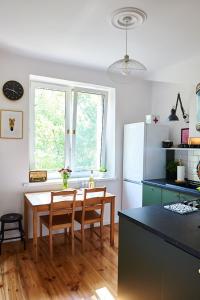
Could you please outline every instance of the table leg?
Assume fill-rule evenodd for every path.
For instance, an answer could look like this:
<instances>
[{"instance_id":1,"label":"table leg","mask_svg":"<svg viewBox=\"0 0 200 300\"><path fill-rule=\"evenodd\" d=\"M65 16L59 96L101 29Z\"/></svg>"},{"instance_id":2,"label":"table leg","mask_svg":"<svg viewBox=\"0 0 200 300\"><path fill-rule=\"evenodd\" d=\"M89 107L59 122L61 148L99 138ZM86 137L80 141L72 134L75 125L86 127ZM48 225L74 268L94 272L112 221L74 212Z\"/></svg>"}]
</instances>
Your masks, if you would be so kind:
<instances>
[{"instance_id":1,"label":"table leg","mask_svg":"<svg viewBox=\"0 0 200 300\"><path fill-rule=\"evenodd\" d=\"M38 226L38 218L37 209L34 208L33 211L33 249L35 261L37 261L38 257L38 247L37 242Z\"/></svg>"},{"instance_id":2,"label":"table leg","mask_svg":"<svg viewBox=\"0 0 200 300\"><path fill-rule=\"evenodd\" d=\"M28 230L29 232L28 223L28 206L27 201L25 196L24 198L24 232L26 243L28 240Z\"/></svg>"},{"instance_id":3,"label":"table leg","mask_svg":"<svg viewBox=\"0 0 200 300\"><path fill-rule=\"evenodd\" d=\"M115 197L113 197L111 201L110 216L110 242L111 246L114 246L114 230L115 222L114 223L115 216Z\"/></svg>"}]
</instances>

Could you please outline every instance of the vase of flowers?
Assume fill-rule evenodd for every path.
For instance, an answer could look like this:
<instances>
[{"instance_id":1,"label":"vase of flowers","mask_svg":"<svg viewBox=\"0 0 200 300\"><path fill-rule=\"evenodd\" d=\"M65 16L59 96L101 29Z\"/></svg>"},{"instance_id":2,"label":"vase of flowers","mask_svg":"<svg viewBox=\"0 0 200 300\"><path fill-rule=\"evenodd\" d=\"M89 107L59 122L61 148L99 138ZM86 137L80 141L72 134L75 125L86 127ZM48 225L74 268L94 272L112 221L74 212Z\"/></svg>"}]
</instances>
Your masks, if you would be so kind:
<instances>
[{"instance_id":1,"label":"vase of flowers","mask_svg":"<svg viewBox=\"0 0 200 300\"><path fill-rule=\"evenodd\" d=\"M68 180L71 174L72 170L68 167L67 168L63 168L58 171L60 173L63 180L63 189L67 189L69 187Z\"/></svg>"}]
</instances>

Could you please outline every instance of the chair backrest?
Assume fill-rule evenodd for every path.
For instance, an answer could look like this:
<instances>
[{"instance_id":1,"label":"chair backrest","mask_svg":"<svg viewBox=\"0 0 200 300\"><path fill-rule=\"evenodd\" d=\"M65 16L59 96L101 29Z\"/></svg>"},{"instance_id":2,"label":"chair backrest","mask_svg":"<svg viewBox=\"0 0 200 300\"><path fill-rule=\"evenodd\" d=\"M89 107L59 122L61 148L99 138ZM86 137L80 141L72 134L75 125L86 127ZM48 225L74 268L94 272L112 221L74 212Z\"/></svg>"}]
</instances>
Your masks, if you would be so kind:
<instances>
[{"instance_id":1,"label":"chair backrest","mask_svg":"<svg viewBox=\"0 0 200 300\"><path fill-rule=\"evenodd\" d=\"M101 219L103 218L104 208L104 199L106 195L106 187L98 187L96 188L92 188L84 189L84 195L83 208L82 217L82 221L84 221L85 217L85 212L88 211L94 211L98 210Z\"/></svg>"},{"instance_id":2,"label":"chair backrest","mask_svg":"<svg viewBox=\"0 0 200 300\"><path fill-rule=\"evenodd\" d=\"M53 216L58 215L62 215L67 214L71 215L71 219L73 223L74 221L75 211L75 207L76 195L77 191L72 189L71 190L63 191L59 191L51 192L51 198L49 218L49 225L52 226L52 222Z\"/></svg>"}]
</instances>

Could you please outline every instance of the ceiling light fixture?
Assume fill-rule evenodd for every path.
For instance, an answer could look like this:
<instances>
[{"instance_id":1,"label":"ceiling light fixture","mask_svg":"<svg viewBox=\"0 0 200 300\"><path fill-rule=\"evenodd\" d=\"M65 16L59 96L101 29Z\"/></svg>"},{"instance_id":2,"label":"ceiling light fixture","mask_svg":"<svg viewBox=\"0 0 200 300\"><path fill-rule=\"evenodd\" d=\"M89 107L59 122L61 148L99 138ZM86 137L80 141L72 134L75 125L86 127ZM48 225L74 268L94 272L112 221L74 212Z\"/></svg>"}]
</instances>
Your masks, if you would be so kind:
<instances>
[{"instance_id":1,"label":"ceiling light fixture","mask_svg":"<svg viewBox=\"0 0 200 300\"><path fill-rule=\"evenodd\" d=\"M145 12L136 8L130 7L126 7L128 8L123 8L115 11L112 15L112 25L119 29L125 30L125 54L124 58L117 61L110 65L107 70L109 77L114 81L118 81L115 79L117 79L124 82L129 82L132 76L135 75L135 71L145 71L146 67L141 63L135 59L131 59L128 54L128 30L132 29L142 24L146 20L147 16Z\"/></svg>"}]
</instances>

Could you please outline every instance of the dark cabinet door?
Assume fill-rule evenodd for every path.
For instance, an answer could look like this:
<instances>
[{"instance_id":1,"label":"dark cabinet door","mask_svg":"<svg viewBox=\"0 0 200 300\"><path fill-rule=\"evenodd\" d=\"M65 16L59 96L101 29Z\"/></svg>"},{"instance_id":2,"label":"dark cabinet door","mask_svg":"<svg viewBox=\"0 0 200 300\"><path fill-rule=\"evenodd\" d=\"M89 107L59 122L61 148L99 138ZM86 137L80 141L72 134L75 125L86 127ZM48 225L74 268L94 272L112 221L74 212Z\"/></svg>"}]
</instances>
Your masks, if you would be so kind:
<instances>
[{"instance_id":1,"label":"dark cabinet door","mask_svg":"<svg viewBox=\"0 0 200 300\"><path fill-rule=\"evenodd\" d=\"M165 243L163 254L164 256L163 264L164 262L162 279L163 283L163 300L200 300L200 260L187 253L180 249L166 242Z\"/></svg>"},{"instance_id":2,"label":"dark cabinet door","mask_svg":"<svg viewBox=\"0 0 200 300\"><path fill-rule=\"evenodd\" d=\"M120 217L119 234L119 257L118 288L119 300L131 300L135 299L140 300L161 300L161 290L162 286L161 282L162 276L162 250L163 240L158 238L153 234L130 222L126 219Z\"/></svg>"},{"instance_id":3,"label":"dark cabinet door","mask_svg":"<svg viewBox=\"0 0 200 300\"><path fill-rule=\"evenodd\" d=\"M154 234L133 223L127 219L120 217L119 230L119 253L118 276L118 292L119 300L198 300L200 299L200 260Z\"/></svg>"}]
</instances>

